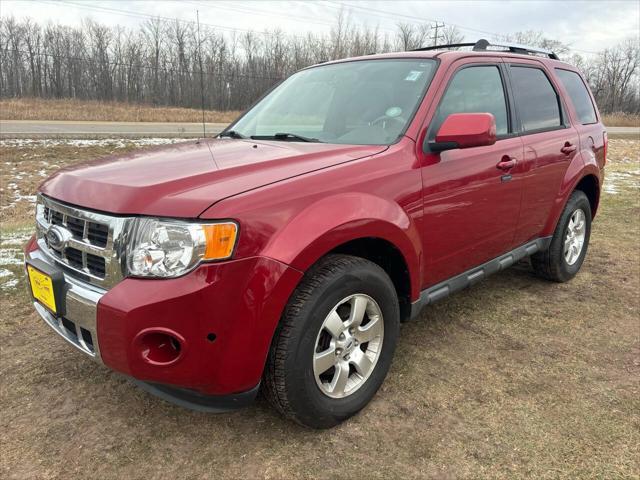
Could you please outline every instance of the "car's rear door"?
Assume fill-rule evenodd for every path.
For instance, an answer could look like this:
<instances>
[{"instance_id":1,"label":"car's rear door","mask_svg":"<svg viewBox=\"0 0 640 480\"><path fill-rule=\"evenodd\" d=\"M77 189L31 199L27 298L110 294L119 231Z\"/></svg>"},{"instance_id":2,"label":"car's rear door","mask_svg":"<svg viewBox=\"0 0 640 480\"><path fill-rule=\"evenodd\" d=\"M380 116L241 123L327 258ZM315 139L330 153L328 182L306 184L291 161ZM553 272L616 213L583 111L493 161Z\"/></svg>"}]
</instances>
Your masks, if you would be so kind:
<instances>
[{"instance_id":1,"label":"car's rear door","mask_svg":"<svg viewBox=\"0 0 640 480\"><path fill-rule=\"evenodd\" d=\"M604 167L607 141L605 129L599 118L595 102L583 78L578 72L567 67L553 69L566 98L567 98L574 122L575 127L579 134L581 151L594 156L599 166Z\"/></svg>"},{"instance_id":2,"label":"car's rear door","mask_svg":"<svg viewBox=\"0 0 640 480\"><path fill-rule=\"evenodd\" d=\"M426 135L422 170L424 215L423 220L423 247L425 254L425 287L434 284L485 262L513 248L514 235L519 215L521 199L521 187L518 163L522 158L523 149L521 139L514 136L505 73L500 59L488 57L473 57L454 62L449 68L436 97L440 99L432 114L427 114L427 121L431 118ZM439 153L428 151L428 143L434 139L440 126L447 116L454 113L476 113L492 113L496 119L498 139L494 145L444 151ZM506 170L498 168L498 163L515 160L515 166Z\"/></svg>"},{"instance_id":3,"label":"car's rear door","mask_svg":"<svg viewBox=\"0 0 640 480\"><path fill-rule=\"evenodd\" d=\"M579 154L579 139L578 132L571 124L567 111L552 74L541 61L513 57L505 59L515 104L516 127L523 141L524 151L520 172L523 182L522 210L516 231L515 242L521 244L529 240L537 238L545 227L558 196L564 176L573 158Z\"/></svg>"}]
</instances>

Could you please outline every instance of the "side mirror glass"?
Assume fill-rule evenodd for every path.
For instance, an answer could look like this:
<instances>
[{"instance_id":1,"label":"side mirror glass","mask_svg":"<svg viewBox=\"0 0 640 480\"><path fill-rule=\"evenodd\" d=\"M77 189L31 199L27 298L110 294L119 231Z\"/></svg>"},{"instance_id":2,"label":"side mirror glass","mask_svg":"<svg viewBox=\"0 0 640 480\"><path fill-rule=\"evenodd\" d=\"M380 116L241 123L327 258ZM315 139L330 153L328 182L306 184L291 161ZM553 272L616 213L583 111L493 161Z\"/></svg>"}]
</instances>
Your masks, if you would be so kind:
<instances>
[{"instance_id":1,"label":"side mirror glass","mask_svg":"<svg viewBox=\"0 0 640 480\"><path fill-rule=\"evenodd\" d=\"M489 113L456 113L448 116L439 129L434 141L428 143L430 151L439 152L452 149L461 149L482 146L486 146L493 145L496 141L496 124L494 116Z\"/></svg>"}]
</instances>

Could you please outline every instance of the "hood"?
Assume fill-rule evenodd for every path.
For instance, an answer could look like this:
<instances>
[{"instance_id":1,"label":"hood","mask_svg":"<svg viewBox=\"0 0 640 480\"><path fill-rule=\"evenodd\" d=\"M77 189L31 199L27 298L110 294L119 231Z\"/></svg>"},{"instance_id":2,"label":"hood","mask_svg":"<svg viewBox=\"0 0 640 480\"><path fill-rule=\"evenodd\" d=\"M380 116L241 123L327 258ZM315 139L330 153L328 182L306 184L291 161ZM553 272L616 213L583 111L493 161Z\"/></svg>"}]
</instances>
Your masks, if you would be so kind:
<instances>
[{"instance_id":1,"label":"hood","mask_svg":"<svg viewBox=\"0 0 640 480\"><path fill-rule=\"evenodd\" d=\"M272 183L384 151L387 146L363 146L308 143L222 139L211 139L198 142L191 141L110 157L60 170L41 185L40 192L61 201L91 209L119 214L135 214L174 217L195 218L217 201Z\"/></svg>"}]
</instances>

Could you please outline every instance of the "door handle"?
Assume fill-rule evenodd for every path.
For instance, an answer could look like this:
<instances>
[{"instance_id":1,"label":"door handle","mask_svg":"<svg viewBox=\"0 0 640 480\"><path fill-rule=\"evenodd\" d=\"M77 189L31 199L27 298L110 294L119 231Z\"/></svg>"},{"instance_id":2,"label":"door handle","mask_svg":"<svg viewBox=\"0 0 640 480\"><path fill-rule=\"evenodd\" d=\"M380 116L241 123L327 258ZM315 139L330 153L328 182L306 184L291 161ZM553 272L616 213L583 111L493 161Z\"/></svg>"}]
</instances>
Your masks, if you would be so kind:
<instances>
[{"instance_id":1,"label":"door handle","mask_svg":"<svg viewBox=\"0 0 640 480\"><path fill-rule=\"evenodd\" d=\"M507 155L503 156L501 160L496 166L499 170L507 171L511 169L515 166L517 162L516 158L507 156L505 156Z\"/></svg>"},{"instance_id":2,"label":"door handle","mask_svg":"<svg viewBox=\"0 0 640 480\"><path fill-rule=\"evenodd\" d=\"M561 149L561 152L566 155L568 155L576 151L577 150L577 146L573 145L571 142L567 141Z\"/></svg>"}]
</instances>

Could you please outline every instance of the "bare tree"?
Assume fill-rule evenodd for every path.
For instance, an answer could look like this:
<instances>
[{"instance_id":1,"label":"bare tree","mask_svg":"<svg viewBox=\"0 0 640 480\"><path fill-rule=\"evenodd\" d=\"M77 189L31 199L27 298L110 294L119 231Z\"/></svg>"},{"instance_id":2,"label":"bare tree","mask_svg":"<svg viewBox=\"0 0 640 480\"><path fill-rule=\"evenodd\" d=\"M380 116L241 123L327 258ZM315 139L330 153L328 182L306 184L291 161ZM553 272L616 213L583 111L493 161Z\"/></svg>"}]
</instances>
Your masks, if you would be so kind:
<instances>
[{"instance_id":1,"label":"bare tree","mask_svg":"<svg viewBox=\"0 0 640 480\"><path fill-rule=\"evenodd\" d=\"M582 69L586 74L601 111L608 113L621 112L640 113L640 47L635 39L630 38L615 47L606 49L599 54L591 61L579 60L582 65Z\"/></svg>"},{"instance_id":2,"label":"bare tree","mask_svg":"<svg viewBox=\"0 0 640 480\"><path fill-rule=\"evenodd\" d=\"M425 24L397 23L396 49L402 51L407 51L430 45L429 40L430 24Z\"/></svg>"},{"instance_id":3,"label":"bare tree","mask_svg":"<svg viewBox=\"0 0 640 480\"><path fill-rule=\"evenodd\" d=\"M516 32L507 36L508 41L524 45L534 46L553 51L559 56L563 56L569 53L570 47L566 44L557 40L552 39L545 37L543 32L530 30L528 31L524 31Z\"/></svg>"},{"instance_id":4,"label":"bare tree","mask_svg":"<svg viewBox=\"0 0 640 480\"><path fill-rule=\"evenodd\" d=\"M442 34L443 44L449 45L462 43L464 40L464 34L460 31L458 27L450 25L446 25L442 29Z\"/></svg>"},{"instance_id":5,"label":"bare tree","mask_svg":"<svg viewBox=\"0 0 640 480\"><path fill-rule=\"evenodd\" d=\"M138 29L133 30L86 21L76 28L51 24L41 25L29 19L17 21L12 17L0 17L0 97L38 96L43 97L93 99L199 107L202 92L207 109L244 109L269 88L293 72L309 65L343 57L398 50L404 51L431 45L435 26L424 23L399 23L396 35L381 35L380 30L353 25L342 10L331 32L325 35L312 33L295 36L277 30L271 31L224 34L204 26L199 40L194 23L177 20L170 22L157 18L148 20ZM620 111L640 112L638 43L630 40L593 57L574 56L570 58L586 75L602 112ZM545 37L541 32L520 32L512 35L512 41L543 46L568 56L569 49L566 45ZM437 38L443 43L459 43L465 38L456 26L439 26ZM205 77L204 93L200 86L200 69Z\"/></svg>"}]
</instances>

